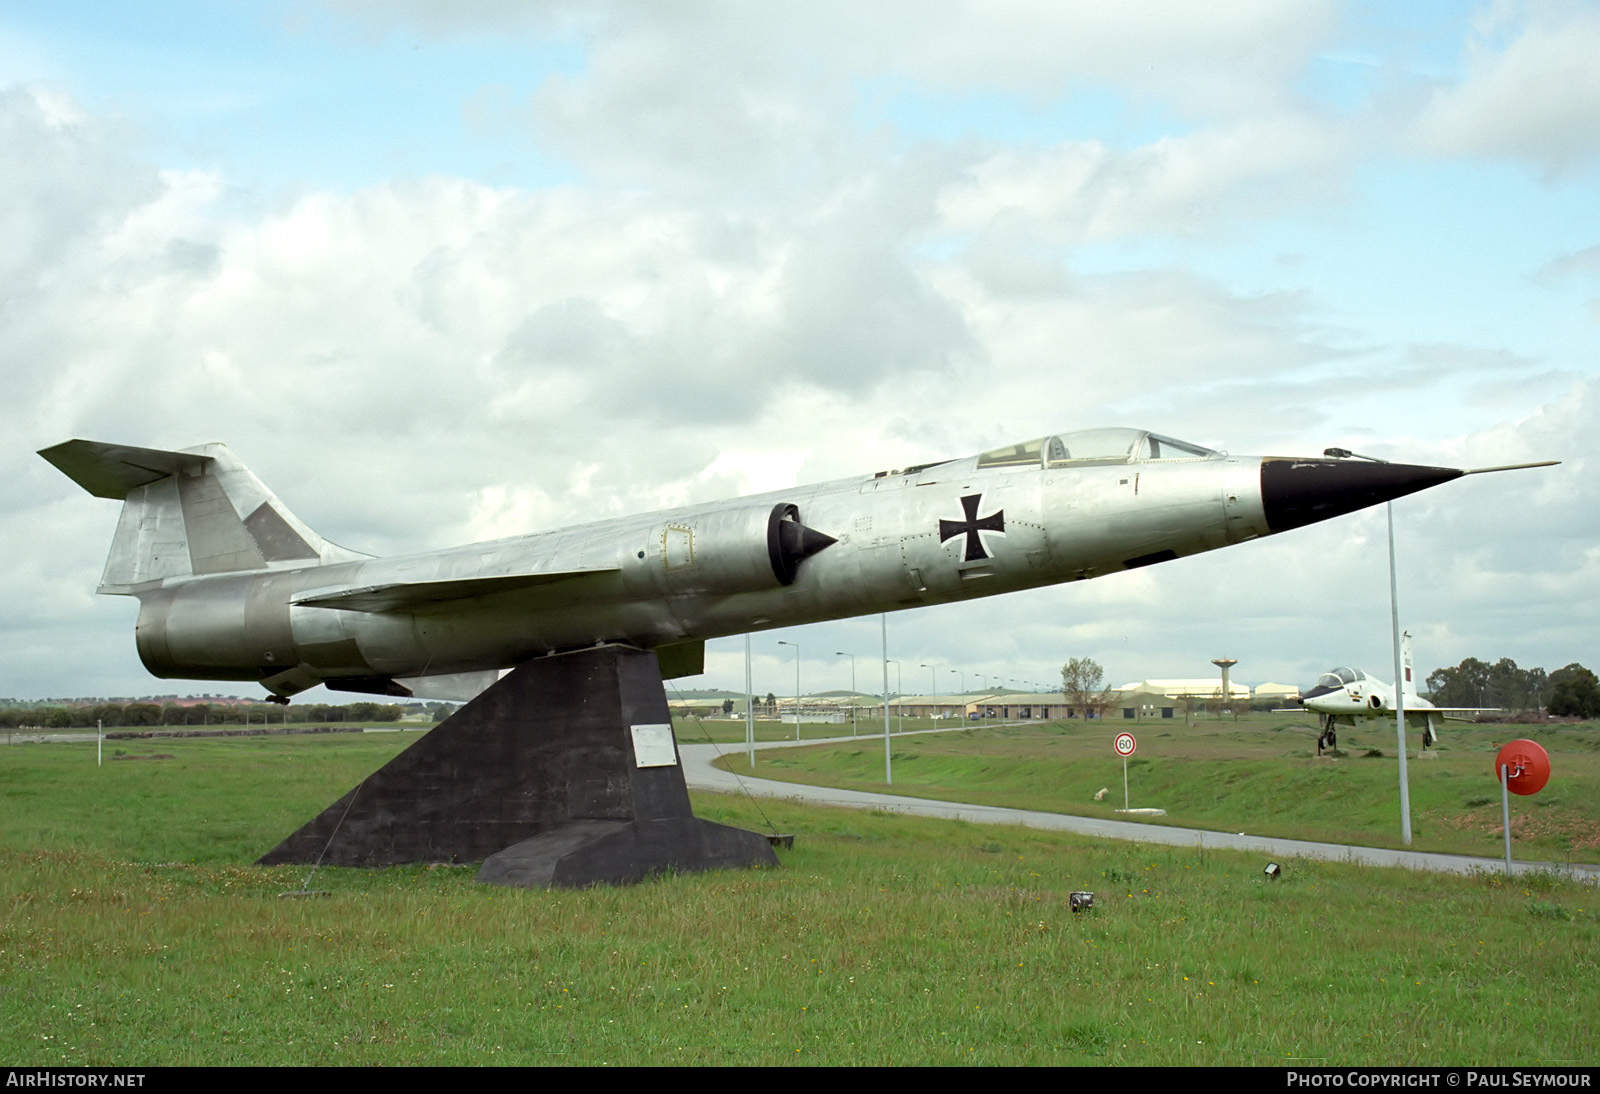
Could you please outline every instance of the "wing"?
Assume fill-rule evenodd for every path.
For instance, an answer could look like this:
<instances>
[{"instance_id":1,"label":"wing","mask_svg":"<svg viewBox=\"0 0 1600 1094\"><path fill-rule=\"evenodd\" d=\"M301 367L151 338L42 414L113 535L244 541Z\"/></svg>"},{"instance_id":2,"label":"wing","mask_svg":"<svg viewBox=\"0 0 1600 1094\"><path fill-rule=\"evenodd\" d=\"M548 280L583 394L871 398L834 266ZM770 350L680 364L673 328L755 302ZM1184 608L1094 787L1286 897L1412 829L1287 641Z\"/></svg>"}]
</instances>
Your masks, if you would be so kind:
<instances>
[{"instance_id":1,"label":"wing","mask_svg":"<svg viewBox=\"0 0 1600 1094\"><path fill-rule=\"evenodd\" d=\"M1454 720L1465 720L1470 717L1480 714L1497 712L1502 708L1459 708L1439 707L1419 708L1407 707L1406 712L1408 721L1418 718L1425 718L1430 715L1437 715L1444 718Z\"/></svg>"},{"instance_id":2,"label":"wing","mask_svg":"<svg viewBox=\"0 0 1600 1094\"><path fill-rule=\"evenodd\" d=\"M521 591L619 572L614 566L598 568L425 582L379 584L329 592L316 590L293 599L294 605L371 613L415 611L449 602Z\"/></svg>"}]
</instances>

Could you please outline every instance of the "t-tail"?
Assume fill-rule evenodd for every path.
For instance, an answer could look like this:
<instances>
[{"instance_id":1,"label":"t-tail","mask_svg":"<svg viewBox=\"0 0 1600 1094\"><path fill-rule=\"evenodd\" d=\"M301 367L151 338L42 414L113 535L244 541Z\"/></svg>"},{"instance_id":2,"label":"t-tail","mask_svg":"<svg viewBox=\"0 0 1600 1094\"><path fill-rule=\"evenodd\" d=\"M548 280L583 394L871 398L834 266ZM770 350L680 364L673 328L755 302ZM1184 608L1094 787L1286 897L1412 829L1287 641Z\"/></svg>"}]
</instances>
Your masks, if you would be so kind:
<instances>
[{"instance_id":1,"label":"t-tail","mask_svg":"<svg viewBox=\"0 0 1600 1094\"><path fill-rule=\"evenodd\" d=\"M330 543L298 519L223 443L213 443L179 451L149 449L73 439L38 453L94 496L123 501L123 508L98 591L107 594L135 594L189 577L358 560L369 557Z\"/></svg>"}]
</instances>

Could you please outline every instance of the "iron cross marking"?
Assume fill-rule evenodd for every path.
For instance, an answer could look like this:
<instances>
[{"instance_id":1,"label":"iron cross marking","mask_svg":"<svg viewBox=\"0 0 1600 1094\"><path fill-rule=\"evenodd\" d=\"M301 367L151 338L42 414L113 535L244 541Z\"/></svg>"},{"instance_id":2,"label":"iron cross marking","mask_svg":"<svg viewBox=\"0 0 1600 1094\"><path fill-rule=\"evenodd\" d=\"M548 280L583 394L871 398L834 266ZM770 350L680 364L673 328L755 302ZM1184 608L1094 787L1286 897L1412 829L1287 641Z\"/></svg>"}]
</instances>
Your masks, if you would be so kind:
<instances>
[{"instance_id":1,"label":"iron cross marking","mask_svg":"<svg viewBox=\"0 0 1600 1094\"><path fill-rule=\"evenodd\" d=\"M962 521L939 520L940 544L963 534L966 538L964 560L969 562L991 557L979 535L980 531L1004 533L1004 513L1003 509L980 519L977 514L982 503L982 494L962 496L961 503L966 519Z\"/></svg>"}]
</instances>

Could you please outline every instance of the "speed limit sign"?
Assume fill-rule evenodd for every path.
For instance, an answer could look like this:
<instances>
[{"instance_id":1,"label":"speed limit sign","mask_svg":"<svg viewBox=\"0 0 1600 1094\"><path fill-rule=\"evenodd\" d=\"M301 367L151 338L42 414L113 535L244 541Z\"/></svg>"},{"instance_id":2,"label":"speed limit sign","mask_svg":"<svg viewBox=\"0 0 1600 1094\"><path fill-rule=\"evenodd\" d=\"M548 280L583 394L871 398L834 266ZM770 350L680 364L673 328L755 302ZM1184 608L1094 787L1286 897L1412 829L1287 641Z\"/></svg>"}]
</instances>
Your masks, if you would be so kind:
<instances>
[{"instance_id":1,"label":"speed limit sign","mask_svg":"<svg viewBox=\"0 0 1600 1094\"><path fill-rule=\"evenodd\" d=\"M1117 735L1114 742L1114 746L1116 753L1124 759L1124 812L1129 808L1128 783L1128 757L1132 755L1137 747L1135 737L1130 733L1124 732Z\"/></svg>"}]
</instances>

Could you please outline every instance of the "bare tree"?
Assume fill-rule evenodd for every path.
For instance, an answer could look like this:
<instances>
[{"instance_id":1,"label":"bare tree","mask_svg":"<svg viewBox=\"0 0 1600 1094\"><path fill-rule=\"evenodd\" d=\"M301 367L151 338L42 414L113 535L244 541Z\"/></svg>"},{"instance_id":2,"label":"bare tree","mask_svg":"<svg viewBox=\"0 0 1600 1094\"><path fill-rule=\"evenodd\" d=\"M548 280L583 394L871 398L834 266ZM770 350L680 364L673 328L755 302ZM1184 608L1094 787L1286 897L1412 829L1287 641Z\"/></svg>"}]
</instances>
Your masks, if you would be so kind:
<instances>
[{"instance_id":1,"label":"bare tree","mask_svg":"<svg viewBox=\"0 0 1600 1094\"><path fill-rule=\"evenodd\" d=\"M1194 716L1200 706L1200 697L1192 693L1186 692L1177 697L1177 702L1184 715L1186 725L1192 725Z\"/></svg>"},{"instance_id":2,"label":"bare tree","mask_svg":"<svg viewBox=\"0 0 1600 1094\"><path fill-rule=\"evenodd\" d=\"M1091 658L1072 658L1062 668L1062 692L1069 709L1078 710L1084 718L1097 717L1104 718L1114 701L1114 690L1103 685L1104 675L1102 667Z\"/></svg>"}]
</instances>

